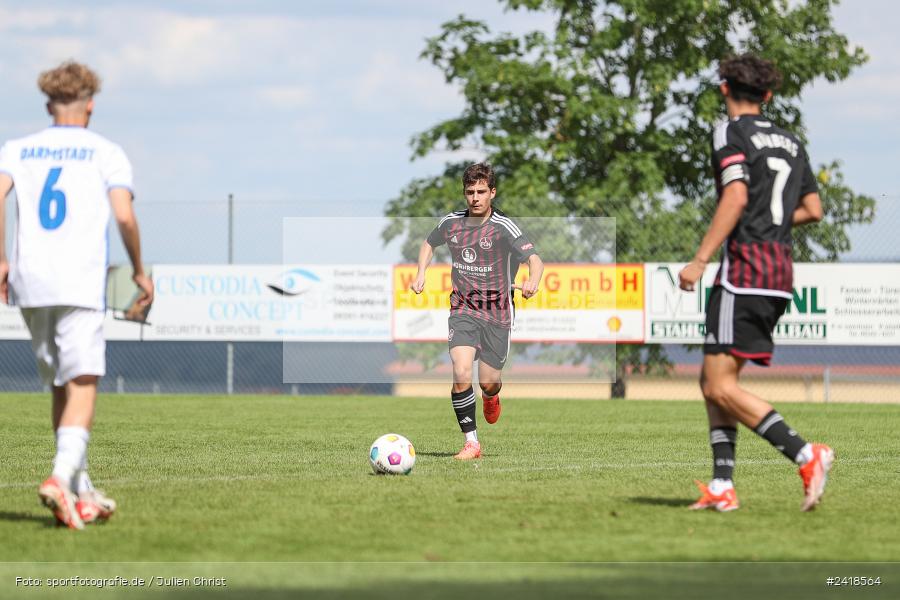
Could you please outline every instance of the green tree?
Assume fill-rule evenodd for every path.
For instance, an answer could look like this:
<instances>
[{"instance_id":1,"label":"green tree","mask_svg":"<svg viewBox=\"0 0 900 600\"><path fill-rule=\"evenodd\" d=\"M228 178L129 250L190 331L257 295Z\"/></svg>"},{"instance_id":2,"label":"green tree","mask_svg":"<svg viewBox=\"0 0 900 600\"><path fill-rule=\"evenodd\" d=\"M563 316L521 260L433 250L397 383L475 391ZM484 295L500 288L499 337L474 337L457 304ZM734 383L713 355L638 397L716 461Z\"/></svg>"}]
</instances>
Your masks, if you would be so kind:
<instances>
[{"instance_id":1,"label":"green tree","mask_svg":"<svg viewBox=\"0 0 900 600\"><path fill-rule=\"evenodd\" d=\"M861 48L852 48L832 24L832 0L623 0L604 2L589 0L501 0L508 10L542 11L552 16L553 28L520 35L492 32L487 23L459 17L443 25L440 34L428 39L422 56L443 71L447 82L460 87L466 101L462 113L414 136L412 143L414 159L438 150L480 149L497 170L503 209L516 216L615 217L616 251L619 262L689 260L716 204L709 162L710 136L716 122L725 116L714 70L720 57L751 51L773 60L784 74L784 84L764 110L767 117L804 137L800 93L815 80L840 81L868 58ZM829 161L818 168L826 220L817 226L795 229L796 257L802 261L833 260L849 247L847 226L872 221L875 201L850 190L842 181L838 161ZM384 232L385 240L407 234L407 258L414 259L422 232L413 232L404 217L435 217L460 205L462 163L450 163L436 176L413 181L385 209L395 220ZM668 365L660 347L620 346L616 368L619 381L628 368L663 369ZM591 346L580 347L582 360L591 356Z\"/></svg>"}]
</instances>

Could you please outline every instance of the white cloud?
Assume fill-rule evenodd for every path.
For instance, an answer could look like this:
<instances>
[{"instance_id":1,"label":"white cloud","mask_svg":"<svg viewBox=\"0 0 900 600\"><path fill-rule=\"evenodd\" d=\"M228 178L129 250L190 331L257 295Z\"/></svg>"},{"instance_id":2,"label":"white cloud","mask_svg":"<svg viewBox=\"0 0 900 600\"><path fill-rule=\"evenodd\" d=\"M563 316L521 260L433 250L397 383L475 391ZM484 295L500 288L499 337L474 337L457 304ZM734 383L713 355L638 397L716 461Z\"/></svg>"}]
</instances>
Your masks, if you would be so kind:
<instances>
[{"instance_id":1,"label":"white cloud","mask_svg":"<svg viewBox=\"0 0 900 600\"><path fill-rule=\"evenodd\" d=\"M462 95L458 90L447 85L438 69L421 61L413 62L403 60L391 51L379 50L370 57L363 73L351 82L354 92L355 107L366 110L384 110L392 107L413 105L437 111L459 111L463 106Z\"/></svg>"},{"instance_id":2,"label":"white cloud","mask_svg":"<svg viewBox=\"0 0 900 600\"><path fill-rule=\"evenodd\" d=\"M137 15L144 25L129 41L114 44L108 53L102 55L100 67L109 77L124 81L136 78L149 78L164 86L182 84L202 83L213 73L218 73L222 66L223 53L219 44L226 48L229 40L223 36L220 25L216 19L162 14Z\"/></svg>"},{"instance_id":3,"label":"white cloud","mask_svg":"<svg viewBox=\"0 0 900 600\"><path fill-rule=\"evenodd\" d=\"M257 90L256 95L257 99L266 104L275 108L282 109L294 109L306 107L310 105L314 99L314 95L310 87L301 85L273 85L263 87Z\"/></svg>"},{"instance_id":4,"label":"white cloud","mask_svg":"<svg viewBox=\"0 0 900 600\"><path fill-rule=\"evenodd\" d=\"M0 7L0 33L5 34L24 32L36 32L59 26L82 26L90 19L87 10L68 8L64 10L35 7L24 7L8 8Z\"/></svg>"}]
</instances>

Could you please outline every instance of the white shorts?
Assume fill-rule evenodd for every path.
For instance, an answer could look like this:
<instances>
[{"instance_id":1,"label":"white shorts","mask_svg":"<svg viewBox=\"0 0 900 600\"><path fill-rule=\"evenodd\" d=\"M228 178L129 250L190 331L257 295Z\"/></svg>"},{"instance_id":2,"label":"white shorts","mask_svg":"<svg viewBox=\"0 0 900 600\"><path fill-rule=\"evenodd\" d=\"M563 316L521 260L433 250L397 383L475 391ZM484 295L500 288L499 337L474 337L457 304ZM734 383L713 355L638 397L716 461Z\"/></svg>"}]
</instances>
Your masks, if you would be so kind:
<instances>
[{"instance_id":1,"label":"white shorts","mask_svg":"<svg viewBox=\"0 0 900 600\"><path fill-rule=\"evenodd\" d=\"M31 334L33 351L36 357L39 374L45 383L63 387L68 381L83 375L105 376L105 355L106 347L103 331L105 311L76 307L52 306L21 309L24 320Z\"/></svg>"}]
</instances>

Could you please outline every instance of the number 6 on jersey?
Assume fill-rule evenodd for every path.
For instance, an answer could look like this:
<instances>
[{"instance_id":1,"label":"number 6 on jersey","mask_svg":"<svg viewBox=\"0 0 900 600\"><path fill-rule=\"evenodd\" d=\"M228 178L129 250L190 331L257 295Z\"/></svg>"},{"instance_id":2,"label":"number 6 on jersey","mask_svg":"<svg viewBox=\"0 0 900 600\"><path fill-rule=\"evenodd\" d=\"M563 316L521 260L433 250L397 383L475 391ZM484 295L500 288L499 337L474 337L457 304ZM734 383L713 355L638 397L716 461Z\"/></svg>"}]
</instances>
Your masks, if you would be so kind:
<instances>
[{"instance_id":1,"label":"number 6 on jersey","mask_svg":"<svg viewBox=\"0 0 900 600\"><path fill-rule=\"evenodd\" d=\"M55 167L50 169L49 173L44 185L39 204L39 212L40 222L43 228L47 230L53 230L58 228L64 221L66 214L66 197L64 192L58 189L54 189L62 171L62 167Z\"/></svg>"}]
</instances>

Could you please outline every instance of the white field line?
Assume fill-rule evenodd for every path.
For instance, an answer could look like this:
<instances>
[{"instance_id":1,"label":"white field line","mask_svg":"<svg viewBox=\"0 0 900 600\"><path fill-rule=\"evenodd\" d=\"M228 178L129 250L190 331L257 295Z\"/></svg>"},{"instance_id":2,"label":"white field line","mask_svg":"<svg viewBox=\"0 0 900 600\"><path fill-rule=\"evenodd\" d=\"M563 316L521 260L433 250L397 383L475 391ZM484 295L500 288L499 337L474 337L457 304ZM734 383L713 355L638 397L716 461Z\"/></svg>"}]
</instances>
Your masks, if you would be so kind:
<instances>
[{"instance_id":1,"label":"white field line","mask_svg":"<svg viewBox=\"0 0 900 600\"><path fill-rule=\"evenodd\" d=\"M688 467L704 467L709 465L709 460L694 461L594 463L583 465L525 465L499 468L483 467L483 463L472 463L480 472L493 473L556 471L597 471L617 469L666 469ZM226 475L195 477L181 477L177 476L150 478L128 478L104 480L99 482L101 486L110 486L125 487L137 485L175 484L182 483L227 483L245 481L275 481L293 479L299 482L312 480L341 479L334 476L309 476L285 474L260 474L258 475ZM897 457L888 456L836 459L836 465L887 462L895 464ZM786 465L786 459L740 459L738 465ZM0 489L14 489L36 487L39 482L32 481L26 482L0 483Z\"/></svg>"},{"instance_id":2,"label":"white field line","mask_svg":"<svg viewBox=\"0 0 900 600\"><path fill-rule=\"evenodd\" d=\"M528 471L597 471L610 469L665 469L685 467L698 467L709 466L710 460L702 461L683 461L631 463L593 463L586 465L557 465L541 466L537 465L525 466L517 466L493 469L489 467L486 471L492 473L498 473ZM855 464L885 462L894 462L896 457L866 457L834 460L836 464ZM783 465L788 463L783 457L782 459L738 459L738 466L749 465Z\"/></svg>"}]
</instances>

